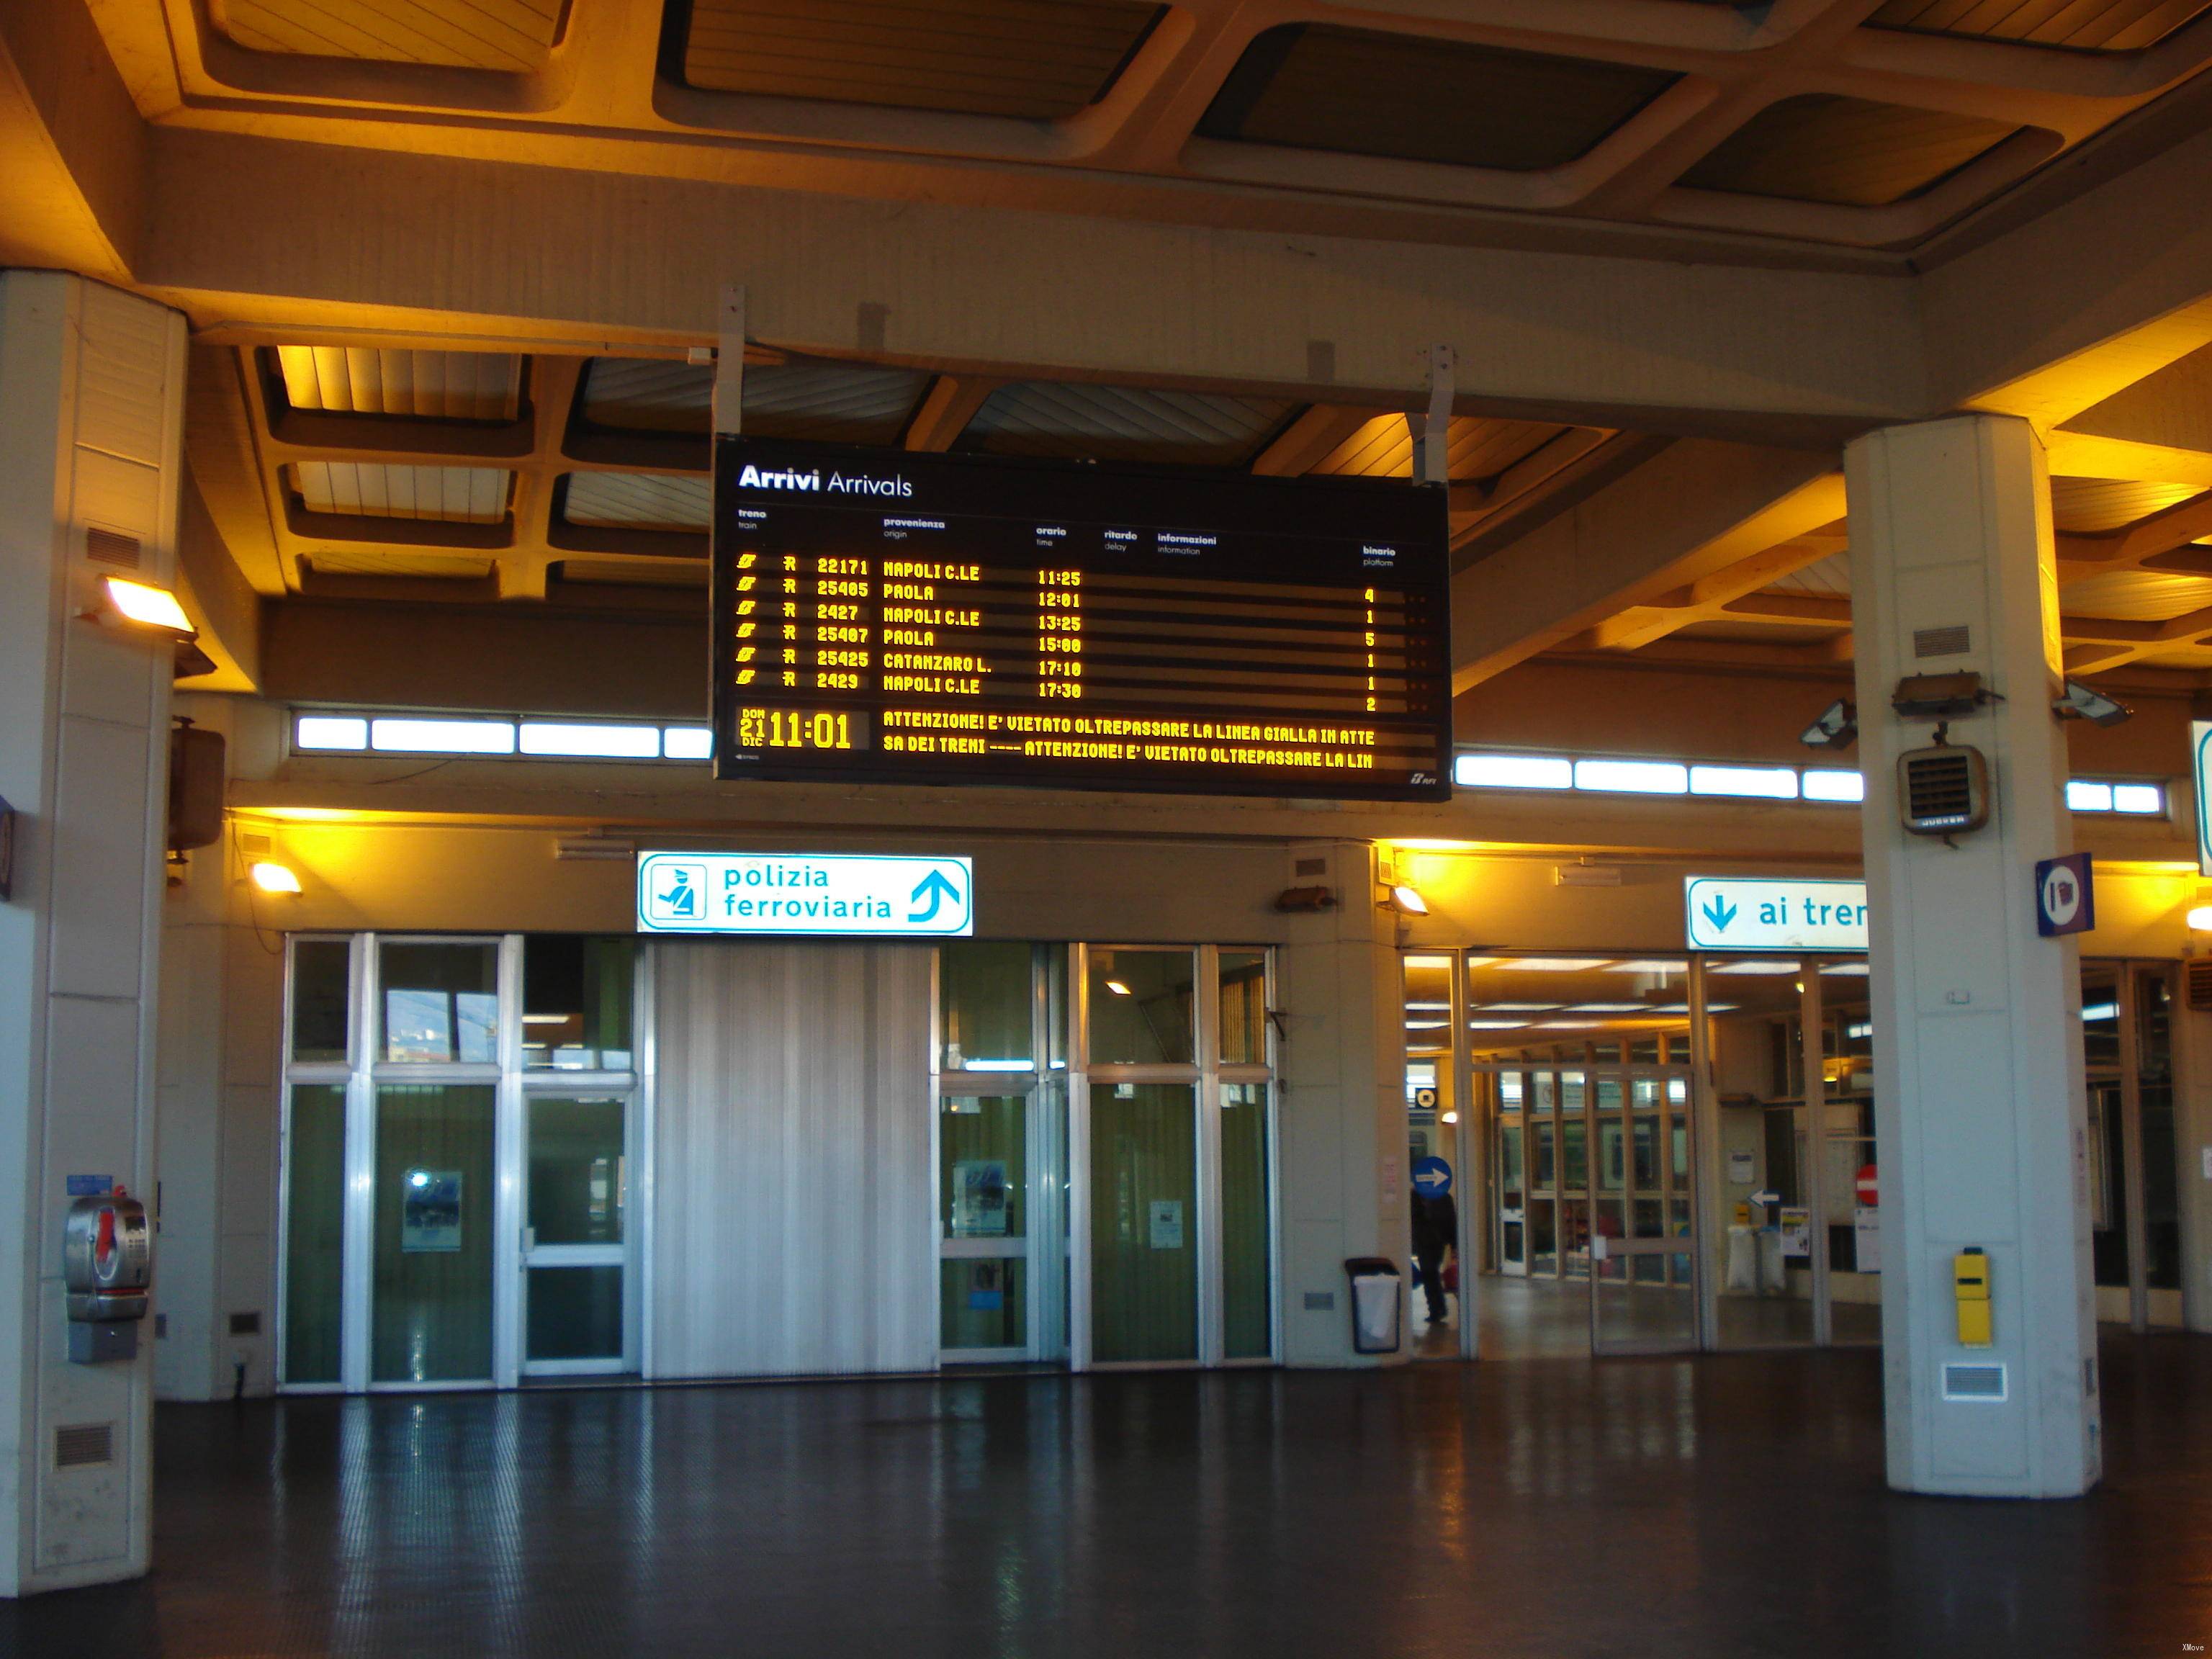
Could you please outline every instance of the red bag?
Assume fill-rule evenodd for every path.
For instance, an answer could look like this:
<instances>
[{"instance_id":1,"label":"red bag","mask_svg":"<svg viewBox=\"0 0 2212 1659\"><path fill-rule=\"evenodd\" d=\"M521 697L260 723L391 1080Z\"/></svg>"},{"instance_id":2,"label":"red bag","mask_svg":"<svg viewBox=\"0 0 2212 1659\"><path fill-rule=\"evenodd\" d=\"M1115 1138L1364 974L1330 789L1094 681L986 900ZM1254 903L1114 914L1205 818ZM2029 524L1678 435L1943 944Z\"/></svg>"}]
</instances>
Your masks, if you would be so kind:
<instances>
[{"instance_id":1,"label":"red bag","mask_svg":"<svg viewBox=\"0 0 2212 1659\"><path fill-rule=\"evenodd\" d=\"M1460 1287L1459 1262L1455 1252L1451 1259L1441 1269L1441 1287L1446 1293L1456 1293Z\"/></svg>"}]
</instances>

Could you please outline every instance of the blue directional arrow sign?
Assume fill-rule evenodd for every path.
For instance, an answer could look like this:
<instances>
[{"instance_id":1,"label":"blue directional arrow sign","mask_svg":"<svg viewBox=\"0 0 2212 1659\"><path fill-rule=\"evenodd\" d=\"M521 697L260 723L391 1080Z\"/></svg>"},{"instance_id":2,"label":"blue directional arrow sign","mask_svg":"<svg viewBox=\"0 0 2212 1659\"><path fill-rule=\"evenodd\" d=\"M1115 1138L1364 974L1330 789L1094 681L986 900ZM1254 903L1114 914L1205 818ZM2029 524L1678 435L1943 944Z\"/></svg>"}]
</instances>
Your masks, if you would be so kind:
<instances>
[{"instance_id":1,"label":"blue directional arrow sign","mask_svg":"<svg viewBox=\"0 0 2212 1659\"><path fill-rule=\"evenodd\" d=\"M1417 1192L1431 1198L1450 1191L1453 1176L1450 1165L1444 1158L1434 1156L1425 1156L1414 1161L1411 1171L1411 1181Z\"/></svg>"},{"instance_id":2,"label":"blue directional arrow sign","mask_svg":"<svg viewBox=\"0 0 2212 1659\"><path fill-rule=\"evenodd\" d=\"M1767 1207L1777 1206L1781 1202L1782 1196L1777 1190L1763 1189L1749 1194L1747 1202Z\"/></svg>"},{"instance_id":3,"label":"blue directional arrow sign","mask_svg":"<svg viewBox=\"0 0 2212 1659\"><path fill-rule=\"evenodd\" d=\"M637 927L640 933L855 937L958 937L973 933L973 867L969 858L800 853L775 854L657 851L640 854L637 875Z\"/></svg>"},{"instance_id":4,"label":"blue directional arrow sign","mask_svg":"<svg viewBox=\"0 0 2212 1659\"><path fill-rule=\"evenodd\" d=\"M1686 879L1686 943L1691 950L1717 951L1808 951L1827 952L1863 951L1869 948L1869 902L1864 883L1826 878L1789 878L1692 876Z\"/></svg>"},{"instance_id":5,"label":"blue directional arrow sign","mask_svg":"<svg viewBox=\"0 0 2212 1659\"><path fill-rule=\"evenodd\" d=\"M940 869L932 868L915 887L909 896L909 901L921 908L910 912L907 919L910 923L918 925L933 921L939 914L946 899L958 906L962 897L960 890Z\"/></svg>"}]
</instances>

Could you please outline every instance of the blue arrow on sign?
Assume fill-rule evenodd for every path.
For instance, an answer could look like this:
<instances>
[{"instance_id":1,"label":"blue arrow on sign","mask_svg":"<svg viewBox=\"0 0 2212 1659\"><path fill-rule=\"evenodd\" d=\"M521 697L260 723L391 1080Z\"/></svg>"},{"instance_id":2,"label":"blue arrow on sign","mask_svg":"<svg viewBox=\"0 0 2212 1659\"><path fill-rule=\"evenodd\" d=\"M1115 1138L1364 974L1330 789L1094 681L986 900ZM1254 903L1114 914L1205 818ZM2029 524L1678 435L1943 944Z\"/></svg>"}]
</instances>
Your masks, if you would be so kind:
<instances>
[{"instance_id":1,"label":"blue arrow on sign","mask_svg":"<svg viewBox=\"0 0 2212 1659\"><path fill-rule=\"evenodd\" d=\"M1740 914L1738 908L1729 902L1724 895L1717 895L1705 905L1702 914L1717 932L1725 932Z\"/></svg>"},{"instance_id":2,"label":"blue arrow on sign","mask_svg":"<svg viewBox=\"0 0 2212 1659\"><path fill-rule=\"evenodd\" d=\"M1782 1195L1776 1190L1761 1190L1751 1194L1748 1198L1749 1202L1768 1207L1779 1205Z\"/></svg>"},{"instance_id":3,"label":"blue arrow on sign","mask_svg":"<svg viewBox=\"0 0 2212 1659\"><path fill-rule=\"evenodd\" d=\"M926 903L926 908L911 912L907 920L912 923L925 923L938 916L944 900L950 899L957 903L960 898L959 889L939 871L933 868L911 892L909 900L917 905Z\"/></svg>"}]
</instances>

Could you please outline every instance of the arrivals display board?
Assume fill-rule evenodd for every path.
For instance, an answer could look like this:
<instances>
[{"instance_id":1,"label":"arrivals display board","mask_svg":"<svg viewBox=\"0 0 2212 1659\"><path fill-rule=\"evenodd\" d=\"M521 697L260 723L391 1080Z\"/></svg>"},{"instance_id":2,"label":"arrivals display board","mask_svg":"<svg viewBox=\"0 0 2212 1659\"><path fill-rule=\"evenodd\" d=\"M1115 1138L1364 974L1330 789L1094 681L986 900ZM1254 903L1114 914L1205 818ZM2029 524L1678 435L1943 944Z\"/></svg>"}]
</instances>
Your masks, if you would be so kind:
<instances>
[{"instance_id":1,"label":"arrivals display board","mask_svg":"<svg viewBox=\"0 0 2212 1659\"><path fill-rule=\"evenodd\" d=\"M1401 800L1448 797L1450 749L1446 491L1401 480L1286 479L933 454L724 436L716 442L713 586L714 767L719 778L1048 787Z\"/></svg>"}]
</instances>

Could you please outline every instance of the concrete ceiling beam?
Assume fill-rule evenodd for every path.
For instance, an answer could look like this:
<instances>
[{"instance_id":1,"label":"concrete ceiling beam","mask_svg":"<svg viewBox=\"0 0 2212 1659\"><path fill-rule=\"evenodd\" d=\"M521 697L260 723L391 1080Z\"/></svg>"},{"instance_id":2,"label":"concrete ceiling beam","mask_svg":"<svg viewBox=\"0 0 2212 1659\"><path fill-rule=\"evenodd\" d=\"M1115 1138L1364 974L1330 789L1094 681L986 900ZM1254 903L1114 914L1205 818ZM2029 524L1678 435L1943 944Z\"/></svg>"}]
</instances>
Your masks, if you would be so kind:
<instances>
[{"instance_id":1,"label":"concrete ceiling beam","mask_svg":"<svg viewBox=\"0 0 2212 1659\"><path fill-rule=\"evenodd\" d=\"M137 256L148 171L148 131L81 0L0 0L0 265L48 266L118 283L127 281Z\"/></svg>"}]
</instances>

